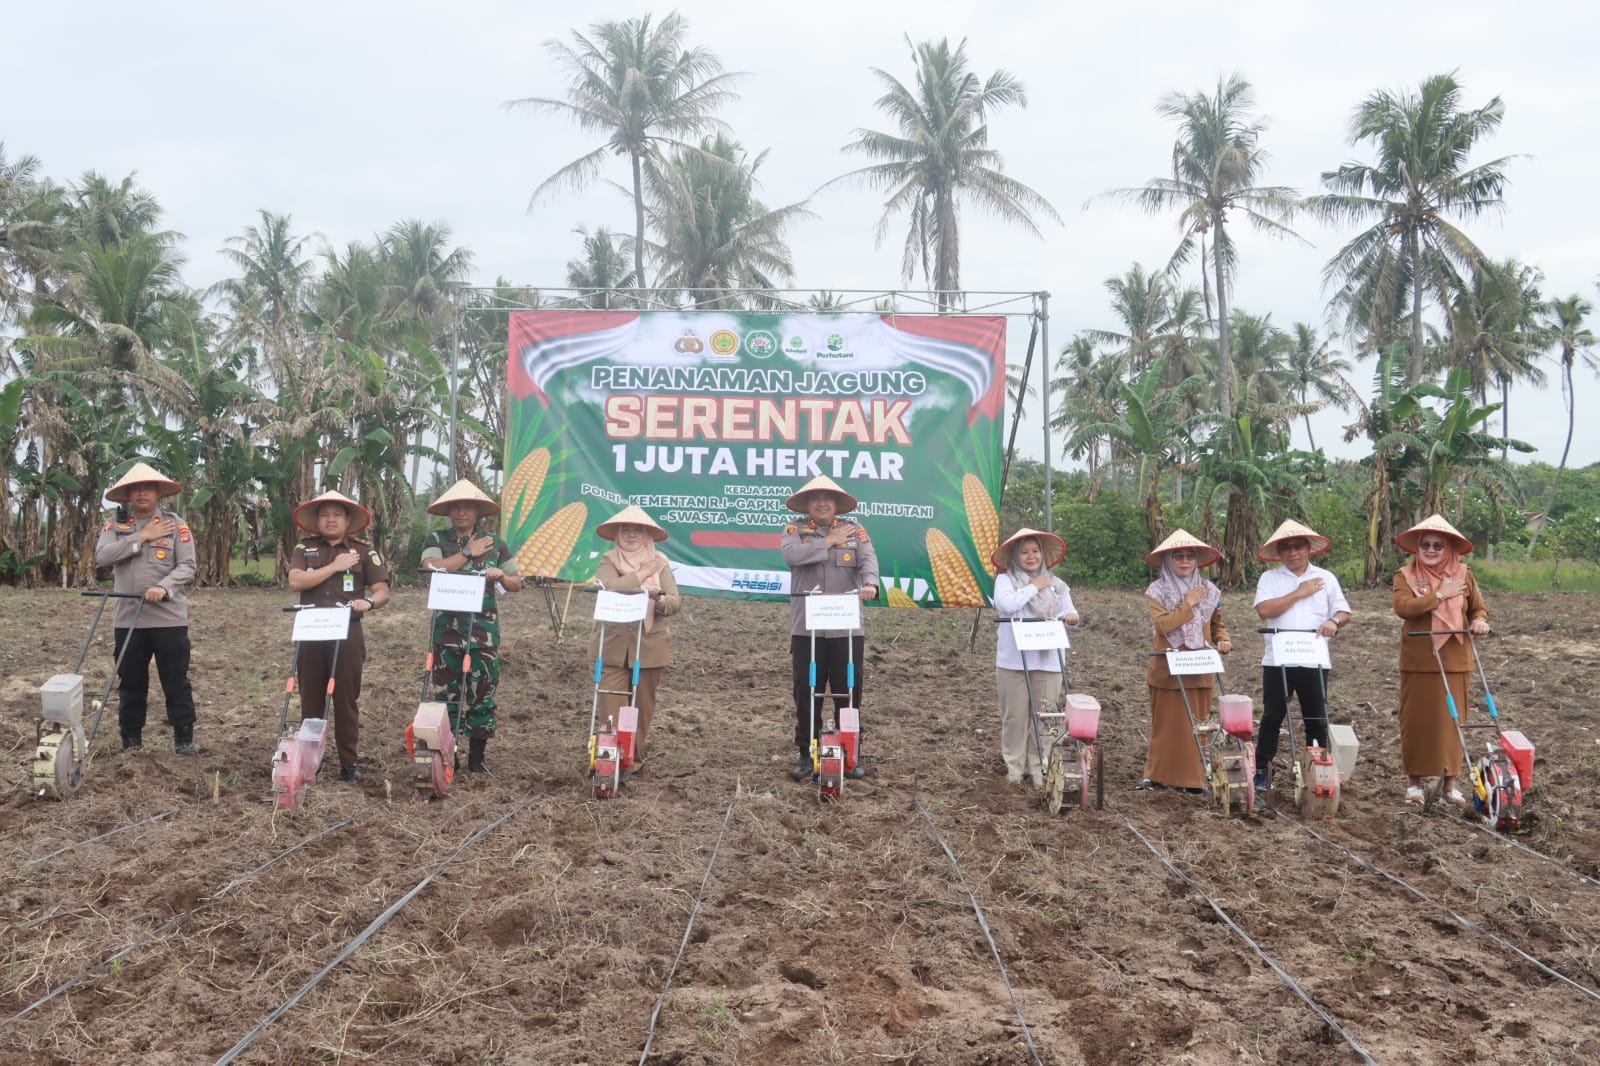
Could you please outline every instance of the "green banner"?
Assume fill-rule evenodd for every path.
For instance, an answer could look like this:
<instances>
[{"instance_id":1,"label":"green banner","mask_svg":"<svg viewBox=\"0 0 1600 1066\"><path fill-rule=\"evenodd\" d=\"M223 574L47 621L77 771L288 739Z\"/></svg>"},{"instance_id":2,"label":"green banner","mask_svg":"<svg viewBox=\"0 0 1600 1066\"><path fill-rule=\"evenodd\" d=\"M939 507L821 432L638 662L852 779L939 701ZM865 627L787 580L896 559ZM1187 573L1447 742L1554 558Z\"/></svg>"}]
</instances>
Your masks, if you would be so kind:
<instances>
[{"instance_id":1,"label":"green banner","mask_svg":"<svg viewBox=\"0 0 1600 1066\"><path fill-rule=\"evenodd\" d=\"M1005 398L1004 317L603 311L531 311L511 314L508 351L509 418L503 499L505 532L523 574L584 581L592 576L608 543L593 533L599 524L629 504L640 506L671 534L662 547L685 594L783 599L790 591L778 544L786 526L797 518L784 501L815 475L828 475L861 501L852 516L867 529L878 554L885 596L892 606L981 606L990 591L990 556L997 545L1001 416Z\"/></svg>"}]
</instances>

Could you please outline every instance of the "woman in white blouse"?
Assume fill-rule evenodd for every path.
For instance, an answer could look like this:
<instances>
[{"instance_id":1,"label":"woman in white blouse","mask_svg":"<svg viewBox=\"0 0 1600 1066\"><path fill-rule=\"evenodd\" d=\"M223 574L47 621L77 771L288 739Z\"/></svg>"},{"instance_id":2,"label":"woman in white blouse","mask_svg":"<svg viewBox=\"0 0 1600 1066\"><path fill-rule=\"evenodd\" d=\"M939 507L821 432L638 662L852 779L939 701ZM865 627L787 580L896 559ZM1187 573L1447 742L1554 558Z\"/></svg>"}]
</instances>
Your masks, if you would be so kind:
<instances>
[{"instance_id":1,"label":"woman in white blouse","mask_svg":"<svg viewBox=\"0 0 1600 1066\"><path fill-rule=\"evenodd\" d=\"M1058 619L1072 627L1080 622L1068 586L1051 572L1067 551L1063 539L1053 534L1024 527L1001 544L991 558L997 572L993 600L1001 621L997 635L996 675L1001 715L1001 752L1010 784L1021 785L1025 774L1035 788L1042 787L1043 779L1038 747L1032 734L1029 682L1031 678L1033 706L1060 704L1062 685L1061 660L1058 652L1051 650L1020 652L1006 619L1037 620Z\"/></svg>"}]
</instances>

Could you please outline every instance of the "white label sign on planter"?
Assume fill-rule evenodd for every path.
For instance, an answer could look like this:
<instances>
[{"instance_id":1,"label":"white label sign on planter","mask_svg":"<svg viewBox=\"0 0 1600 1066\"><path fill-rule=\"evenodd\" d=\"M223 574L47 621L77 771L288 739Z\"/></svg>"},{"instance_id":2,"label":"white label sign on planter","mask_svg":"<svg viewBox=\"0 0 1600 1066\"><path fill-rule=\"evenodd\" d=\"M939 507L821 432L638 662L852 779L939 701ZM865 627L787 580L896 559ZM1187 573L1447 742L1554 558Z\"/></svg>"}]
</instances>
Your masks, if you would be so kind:
<instances>
[{"instance_id":1,"label":"white label sign on planter","mask_svg":"<svg viewBox=\"0 0 1600 1066\"><path fill-rule=\"evenodd\" d=\"M807 630L851 630L861 627L861 598L855 594L829 594L825 595L809 595L805 597L805 621Z\"/></svg>"},{"instance_id":2,"label":"white label sign on planter","mask_svg":"<svg viewBox=\"0 0 1600 1066\"><path fill-rule=\"evenodd\" d=\"M648 593L626 594L612 591L602 590L597 593L594 615L594 620L607 623L630 623L643 621L650 609L651 603Z\"/></svg>"},{"instance_id":3,"label":"white label sign on planter","mask_svg":"<svg viewBox=\"0 0 1600 1066\"><path fill-rule=\"evenodd\" d=\"M332 641L342 641L347 637L351 613L350 607L307 608L296 613L292 639L297 642Z\"/></svg>"},{"instance_id":4,"label":"white label sign on planter","mask_svg":"<svg viewBox=\"0 0 1600 1066\"><path fill-rule=\"evenodd\" d=\"M469 574L435 571L431 576L428 604L430 610L478 614L482 609L486 580L482 574Z\"/></svg>"},{"instance_id":5,"label":"white label sign on planter","mask_svg":"<svg viewBox=\"0 0 1600 1066\"><path fill-rule=\"evenodd\" d=\"M1010 624L1017 648L1022 651L1039 650L1066 649L1070 646L1064 626L1057 620L1012 620Z\"/></svg>"},{"instance_id":6,"label":"white label sign on planter","mask_svg":"<svg viewBox=\"0 0 1600 1066\"><path fill-rule=\"evenodd\" d=\"M1331 663L1327 640L1316 633L1286 632L1276 632L1269 634L1272 643L1274 663L1279 666L1331 668Z\"/></svg>"},{"instance_id":7,"label":"white label sign on planter","mask_svg":"<svg viewBox=\"0 0 1600 1066\"><path fill-rule=\"evenodd\" d=\"M1219 653L1214 649L1207 648L1198 650L1174 650L1166 653L1170 673L1174 675L1218 674L1224 672L1223 662Z\"/></svg>"}]
</instances>

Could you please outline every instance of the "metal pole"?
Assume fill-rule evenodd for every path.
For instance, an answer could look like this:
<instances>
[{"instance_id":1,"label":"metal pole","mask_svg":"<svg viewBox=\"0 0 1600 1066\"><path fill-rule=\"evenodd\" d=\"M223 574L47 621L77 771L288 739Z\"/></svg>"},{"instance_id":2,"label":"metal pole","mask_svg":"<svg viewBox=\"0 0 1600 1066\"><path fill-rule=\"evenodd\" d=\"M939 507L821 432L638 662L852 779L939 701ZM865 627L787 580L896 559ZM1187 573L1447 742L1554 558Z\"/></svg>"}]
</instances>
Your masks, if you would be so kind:
<instances>
[{"instance_id":1,"label":"metal pole","mask_svg":"<svg viewBox=\"0 0 1600 1066\"><path fill-rule=\"evenodd\" d=\"M450 472L450 479L452 483L461 476L457 452L459 401L459 392L458 381L460 357L460 330L462 313L461 300L462 290L458 287L452 290L452 354L450 372L450 398L451 402L449 426L450 440L449 448Z\"/></svg>"},{"instance_id":2,"label":"metal pole","mask_svg":"<svg viewBox=\"0 0 1600 1066\"><path fill-rule=\"evenodd\" d=\"M1049 292L1039 292L1040 331L1043 357L1041 363L1043 378L1042 390L1045 482L1045 531L1053 533L1053 486L1050 385L1052 352L1048 340L1048 310Z\"/></svg>"}]
</instances>

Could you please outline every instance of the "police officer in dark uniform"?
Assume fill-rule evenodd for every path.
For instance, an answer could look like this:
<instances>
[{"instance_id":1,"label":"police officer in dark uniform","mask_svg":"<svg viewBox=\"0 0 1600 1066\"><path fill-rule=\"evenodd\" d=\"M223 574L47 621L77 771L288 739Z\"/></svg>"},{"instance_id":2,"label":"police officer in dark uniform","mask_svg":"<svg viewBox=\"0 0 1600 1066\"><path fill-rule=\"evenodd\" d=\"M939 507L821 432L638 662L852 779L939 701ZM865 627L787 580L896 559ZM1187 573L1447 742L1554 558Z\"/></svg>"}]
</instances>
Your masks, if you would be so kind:
<instances>
[{"instance_id":1,"label":"police officer in dark uniform","mask_svg":"<svg viewBox=\"0 0 1600 1066\"><path fill-rule=\"evenodd\" d=\"M335 738L343 781L359 781L362 773L357 760L359 732L358 702L366 650L361 624L362 616L389 603L389 573L376 549L353 536L371 525L371 512L334 490L298 506L293 513L295 524L308 534L293 549L288 576L290 589L299 593L300 604L319 607L349 606L352 612L348 634L339 649L333 697ZM321 717L334 653L334 642L307 642L300 648L299 675L303 718Z\"/></svg>"},{"instance_id":2,"label":"police officer in dark uniform","mask_svg":"<svg viewBox=\"0 0 1600 1066\"><path fill-rule=\"evenodd\" d=\"M812 637L805 625L805 593L817 591L827 594L857 593L866 602L878 597L879 573L875 550L863 526L840 515L856 508L857 500L825 475L814 478L786 500L787 507L808 517L787 527L779 545L785 562L790 567L792 680L796 712L795 742L800 755L790 777L801 781L812 774L811 736L821 734L821 712L824 686L832 692L836 708L860 706L863 669L864 629L819 632L816 637L817 697L811 708L809 673ZM848 662L856 662L855 687L848 688ZM859 760L848 776L865 777L866 768Z\"/></svg>"},{"instance_id":3,"label":"police officer in dark uniform","mask_svg":"<svg viewBox=\"0 0 1600 1066\"><path fill-rule=\"evenodd\" d=\"M177 513L159 505L160 499L178 494L182 486L139 461L104 496L119 505L115 519L104 523L95 546L96 565L113 567L115 592L141 594L145 602L132 629L137 604L128 599L117 599L114 616L116 656L128 644L119 672L119 717L123 751L140 751L147 712L150 659L154 657L166 702L167 717L173 731L175 753L182 755L198 754L193 739L196 710L188 675L191 647L188 631L186 587L197 569L192 531Z\"/></svg>"}]
</instances>

